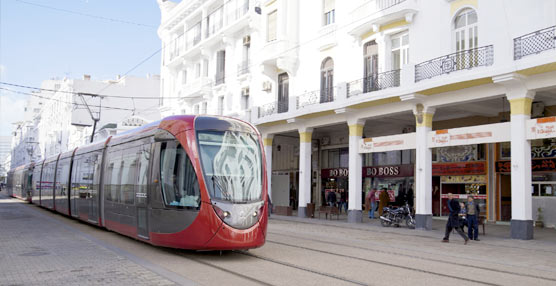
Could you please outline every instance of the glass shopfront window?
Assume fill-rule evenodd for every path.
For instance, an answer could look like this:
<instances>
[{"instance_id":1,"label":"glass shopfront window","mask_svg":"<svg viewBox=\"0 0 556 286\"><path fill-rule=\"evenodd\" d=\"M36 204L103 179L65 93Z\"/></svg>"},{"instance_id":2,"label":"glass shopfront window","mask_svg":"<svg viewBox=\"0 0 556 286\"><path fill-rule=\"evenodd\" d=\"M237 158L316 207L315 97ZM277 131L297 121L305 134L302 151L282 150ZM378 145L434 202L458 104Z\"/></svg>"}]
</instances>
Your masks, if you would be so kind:
<instances>
[{"instance_id":1,"label":"glass shopfront window","mask_svg":"<svg viewBox=\"0 0 556 286\"><path fill-rule=\"evenodd\" d=\"M395 151L382 152L370 153L363 154L363 166L374 166L397 165L414 164L416 155L414 148L409 150L405 150Z\"/></svg>"}]
</instances>

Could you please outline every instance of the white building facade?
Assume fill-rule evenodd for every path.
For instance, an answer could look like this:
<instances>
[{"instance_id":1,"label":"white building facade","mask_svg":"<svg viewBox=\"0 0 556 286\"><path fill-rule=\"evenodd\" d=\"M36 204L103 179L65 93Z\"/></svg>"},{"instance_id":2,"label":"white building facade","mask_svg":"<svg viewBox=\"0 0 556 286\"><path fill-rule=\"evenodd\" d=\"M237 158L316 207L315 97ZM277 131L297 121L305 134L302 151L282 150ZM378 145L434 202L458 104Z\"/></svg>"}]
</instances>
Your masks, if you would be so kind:
<instances>
[{"instance_id":1,"label":"white building facade","mask_svg":"<svg viewBox=\"0 0 556 286\"><path fill-rule=\"evenodd\" d=\"M130 129L125 126L116 127L130 121L146 123L160 119L159 104L160 104L159 93L160 78L156 75L143 78L129 76L120 79L100 81L92 80L88 74L81 79L59 79L47 80L42 83L40 92L32 93L26 105L24 121L20 122L14 132L11 168L43 159L91 142L92 131L95 126L94 140L98 140L114 134L114 132L101 132L106 125L113 126L114 131Z\"/></svg>"},{"instance_id":2,"label":"white building facade","mask_svg":"<svg viewBox=\"0 0 556 286\"><path fill-rule=\"evenodd\" d=\"M556 225L556 93L556 3L551 1L455 0L366 0L350 1L316 0L311 1L269 0L258 2L253 11L250 30L253 56L250 84L251 120L263 134L271 184L271 195L274 205L295 208L299 216L311 215L309 210L325 204L327 193L333 192L348 205L348 222L360 222L364 212L364 194L371 188L386 188L395 198L409 190L413 191L418 228L431 229L433 216L445 216L447 194L452 193L462 200L473 194L481 206L481 213L491 221L507 221L511 223L511 238L533 239L533 222L543 214L545 225ZM175 9L196 11L210 6L213 1L183 1L177 4L162 1L163 21L159 33L170 23L178 23L184 19ZM180 67L168 74L168 64L163 64L163 95L178 97L182 95L166 91L178 77ZM196 101L184 101L184 112L196 111ZM239 95L240 89L231 89L227 93ZM223 109L234 111L234 103ZM177 60L186 66L188 61Z\"/></svg>"}]
</instances>

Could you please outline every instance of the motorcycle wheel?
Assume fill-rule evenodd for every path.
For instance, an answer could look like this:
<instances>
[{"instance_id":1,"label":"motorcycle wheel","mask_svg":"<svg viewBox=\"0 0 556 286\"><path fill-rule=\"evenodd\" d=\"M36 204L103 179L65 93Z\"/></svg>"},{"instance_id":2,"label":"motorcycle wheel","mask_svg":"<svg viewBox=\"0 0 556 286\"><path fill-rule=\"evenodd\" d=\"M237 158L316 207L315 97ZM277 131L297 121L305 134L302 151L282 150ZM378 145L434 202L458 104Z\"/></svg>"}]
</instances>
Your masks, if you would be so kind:
<instances>
[{"instance_id":1,"label":"motorcycle wheel","mask_svg":"<svg viewBox=\"0 0 556 286\"><path fill-rule=\"evenodd\" d=\"M381 221L381 225L384 227L389 227L391 224L392 223L381 218L380 221ZM383 214L383 216L388 217L387 215Z\"/></svg>"},{"instance_id":2,"label":"motorcycle wheel","mask_svg":"<svg viewBox=\"0 0 556 286\"><path fill-rule=\"evenodd\" d=\"M413 217L409 216L407 216L405 222L406 222L406 226L410 229L415 229L415 219Z\"/></svg>"}]
</instances>

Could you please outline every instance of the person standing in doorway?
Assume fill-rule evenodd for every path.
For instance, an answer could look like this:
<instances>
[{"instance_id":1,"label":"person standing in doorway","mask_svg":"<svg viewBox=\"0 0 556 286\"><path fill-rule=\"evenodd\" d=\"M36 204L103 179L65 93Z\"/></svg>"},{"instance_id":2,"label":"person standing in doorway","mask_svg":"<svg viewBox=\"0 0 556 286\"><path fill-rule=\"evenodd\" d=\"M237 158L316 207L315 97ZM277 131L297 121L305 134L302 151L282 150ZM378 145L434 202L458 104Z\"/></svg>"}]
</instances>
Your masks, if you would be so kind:
<instances>
[{"instance_id":1,"label":"person standing in doorway","mask_svg":"<svg viewBox=\"0 0 556 286\"><path fill-rule=\"evenodd\" d=\"M369 193L369 202L370 206L369 213L369 218L371 219L375 219L374 214L376 206L376 194L377 190L376 188L372 188L372 189Z\"/></svg>"},{"instance_id":2,"label":"person standing in doorway","mask_svg":"<svg viewBox=\"0 0 556 286\"><path fill-rule=\"evenodd\" d=\"M474 197L472 196L468 196L468 200L466 208L467 221L468 231L468 235L469 239L477 241L479 241L478 236L478 218L480 213L480 209L477 203L474 202Z\"/></svg>"},{"instance_id":3,"label":"person standing in doorway","mask_svg":"<svg viewBox=\"0 0 556 286\"><path fill-rule=\"evenodd\" d=\"M454 199L452 193L449 193L448 196L447 206L450 212L446 226L445 235L442 242L447 243L449 242L449 237L452 229L455 229L458 233L464 240L464 244L467 244L468 240L469 240L462 230L460 226L459 215L461 209L458 201Z\"/></svg>"},{"instance_id":4,"label":"person standing in doorway","mask_svg":"<svg viewBox=\"0 0 556 286\"><path fill-rule=\"evenodd\" d=\"M386 188L382 188L380 193L379 196L379 207L378 212L379 210L379 216L382 216L384 207L386 207L390 201L390 200L387 189Z\"/></svg>"}]
</instances>

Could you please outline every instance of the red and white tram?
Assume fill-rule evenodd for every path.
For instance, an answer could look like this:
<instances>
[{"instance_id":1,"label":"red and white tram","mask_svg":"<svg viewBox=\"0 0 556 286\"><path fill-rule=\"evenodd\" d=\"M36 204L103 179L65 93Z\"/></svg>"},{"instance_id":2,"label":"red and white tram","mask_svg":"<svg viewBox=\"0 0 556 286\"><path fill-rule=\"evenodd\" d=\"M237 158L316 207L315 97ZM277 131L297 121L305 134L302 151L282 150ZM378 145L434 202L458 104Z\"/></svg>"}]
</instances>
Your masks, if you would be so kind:
<instances>
[{"instance_id":1,"label":"red and white tram","mask_svg":"<svg viewBox=\"0 0 556 286\"><path fill-rule=\"evenodd\" d=\"M267 184L262 141L256 129L248 123L231 118L203 116L173 116L110 138L104 142L96 143L54 156L37 163L19 167L9 172L8 188L15 196L27 199L38 205L155 245L182 249L213 250L248 249L262 246L265 242L268 212Z\"/></svg>"}]
</instances>

